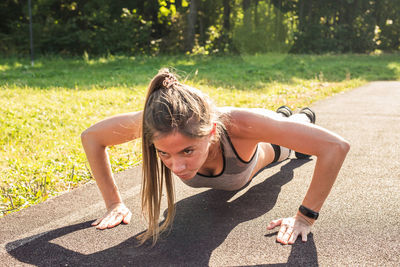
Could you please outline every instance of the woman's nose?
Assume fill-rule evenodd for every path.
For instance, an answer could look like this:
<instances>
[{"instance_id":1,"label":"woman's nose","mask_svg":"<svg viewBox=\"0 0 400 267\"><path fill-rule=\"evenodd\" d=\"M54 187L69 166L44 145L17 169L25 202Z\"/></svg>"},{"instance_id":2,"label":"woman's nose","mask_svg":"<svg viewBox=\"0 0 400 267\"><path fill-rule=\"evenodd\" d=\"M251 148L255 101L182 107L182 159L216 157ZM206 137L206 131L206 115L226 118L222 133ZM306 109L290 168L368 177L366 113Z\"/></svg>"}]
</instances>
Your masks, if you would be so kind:
<instances>
[{"instance_id":1,"label":"woman's nose","mask_svg":"<svg viewBox=\"0 0 400 267\"><path fill-rule=\"evenodd\" d=\"M180 173L186 169L186 165L184 160L177 160L173 161L171 170L175 173Z\"/></svg>"}]
</instances>

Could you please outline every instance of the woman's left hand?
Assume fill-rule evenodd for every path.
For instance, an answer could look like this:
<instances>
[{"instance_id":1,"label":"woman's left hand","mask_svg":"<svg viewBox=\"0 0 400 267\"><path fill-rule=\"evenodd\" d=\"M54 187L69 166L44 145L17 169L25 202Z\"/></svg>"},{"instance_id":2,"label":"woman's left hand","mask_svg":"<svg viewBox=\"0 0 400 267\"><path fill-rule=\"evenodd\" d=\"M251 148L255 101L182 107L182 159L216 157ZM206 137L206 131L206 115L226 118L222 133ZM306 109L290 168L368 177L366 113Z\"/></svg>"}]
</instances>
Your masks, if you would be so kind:
<instances>
[{"instance_id":1,"label":"woman's left hand","mask_svg":"<svg viewBox=\"0 0 400 267\"><path fill-rule=\"evenodd\" d=\"M307 220L300 215L296 215L296 216L288 218L283 218L271 221L267 227L268 231L278 226L281 226L276 240L280 243L285 245L288 244L294 244L298 236L301 235L303 243L307 241L307 236L311 230L312 223Z\"/></svg>"}]
</instances>

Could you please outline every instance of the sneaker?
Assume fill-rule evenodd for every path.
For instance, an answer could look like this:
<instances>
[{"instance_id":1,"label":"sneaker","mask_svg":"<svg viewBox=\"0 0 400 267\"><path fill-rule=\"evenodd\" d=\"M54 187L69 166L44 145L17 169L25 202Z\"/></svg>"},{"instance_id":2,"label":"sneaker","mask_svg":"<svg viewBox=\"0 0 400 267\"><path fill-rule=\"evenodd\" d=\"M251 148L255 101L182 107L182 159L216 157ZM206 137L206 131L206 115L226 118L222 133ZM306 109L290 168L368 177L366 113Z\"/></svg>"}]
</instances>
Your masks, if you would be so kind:
<instances>
[{"instance_id":1,"label":"sneaker","mask_svg":"<svg viewBox=\"0 0 400 267\"><path fill-rule=\"evenodd\" d=\"M276 110L276 112L281 114L285 116L286 117L290 117L293 113L292 111L288 106L284 105L280 107Z\"/></svg>"},{"instance_id":2,"label":"sneaker","mask_svg":"<svg viewBox=\"0 0 400 267\"><path fill-rule=\"evenodd\" d=\"M308 107L304 107L306 108L302 108L299 112L300 113L305 114L310 120L312 124L315 124L316 120L316 116L315 112Z\"/></svg>"},{"instance_id":3,"label":"sneaker","mask_svg":"<svg viewBox=\"0 0 400 267\"><path fill-rule=\"evenodd\" d=\"M299 113L304 114L309 118L311 123L315 124L316 120L316 116L315 112L308 107L307 107L300 109ZM297 159L306 159L312 156L298 152L295 152L295 155Z\"/></svg>"}]
</instances>

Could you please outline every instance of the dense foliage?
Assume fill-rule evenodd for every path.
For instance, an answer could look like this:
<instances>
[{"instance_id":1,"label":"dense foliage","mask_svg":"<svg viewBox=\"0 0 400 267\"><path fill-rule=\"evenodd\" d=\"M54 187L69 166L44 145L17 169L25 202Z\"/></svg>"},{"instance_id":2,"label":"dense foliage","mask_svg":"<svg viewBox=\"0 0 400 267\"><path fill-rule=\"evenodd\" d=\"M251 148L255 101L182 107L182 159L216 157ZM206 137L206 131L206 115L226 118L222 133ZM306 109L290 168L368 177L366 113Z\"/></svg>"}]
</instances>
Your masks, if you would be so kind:
<instances>
[{"instance_id":1,"label":"dense foliage","mask_svg":"<svg viewBox=\"0 0 400 267\"><path fill-rule=\"evenodd\" d=\"M352 52L360 53L371 52L377 49L385 51L397 51L400 47L400 0L295 0L291 1L275 0L179 0L126 1L120 0L32 0L33 29L35 52L42 54L51 54L58 53L70 55L95 54L148 54L189 52L206 54L226 52L241 53L256 53L288 51L298 53ZM0 5L0 54L7 55L22 53L29 53L29 21L27 0L1 0Z\"/></svg>"}]
</instances>

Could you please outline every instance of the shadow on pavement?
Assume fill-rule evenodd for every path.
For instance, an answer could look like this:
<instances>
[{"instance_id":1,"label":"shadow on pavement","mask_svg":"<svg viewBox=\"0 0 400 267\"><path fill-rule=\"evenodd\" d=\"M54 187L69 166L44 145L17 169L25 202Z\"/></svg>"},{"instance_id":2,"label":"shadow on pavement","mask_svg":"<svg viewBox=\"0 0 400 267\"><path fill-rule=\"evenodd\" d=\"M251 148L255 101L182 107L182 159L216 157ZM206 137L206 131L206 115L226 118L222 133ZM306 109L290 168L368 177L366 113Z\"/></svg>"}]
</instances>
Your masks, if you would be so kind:
<instances>
[{"instance_id":1,"label":"shadow on pavement","mask_svg":"<svg viewBox=\"0 0 400 267\"><path fill-rule=\"evenodd\" d=\"M20 261L38 266L61 265L65 266L72 265L96 265L101 266L122 265L208 265L213 251L220 246L235 227L242 223L256 218L265 214L275 206L281 187L293 179L293 170L308 161L302 160L292 160L281 167L280 171L262 182L253 186L244 194L234 199L238 191L229 192L211 189L176 202L176 215L172 229L168 236L163 236L153 248L148 244L139 247L136 238L140 233L133 236L113 247L87 255L67 249L50 241L73 232L90 228L90 221L64 227L43 233L38 237L30 237L9 243L5 246L9 254ZM287 263L275 266L295 265L318 266L317 252L312 234L310 234L307 243L303 244L299 238L293 246ZM237 243L238 253L243 253L244 248L238 238ZM270 254L266 251L265 256L267 260ZM277 232L265 236L272 236ZM274 266L272 265L258 265L262 266Z\"/></svg>"}]
</instances>

